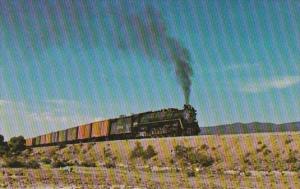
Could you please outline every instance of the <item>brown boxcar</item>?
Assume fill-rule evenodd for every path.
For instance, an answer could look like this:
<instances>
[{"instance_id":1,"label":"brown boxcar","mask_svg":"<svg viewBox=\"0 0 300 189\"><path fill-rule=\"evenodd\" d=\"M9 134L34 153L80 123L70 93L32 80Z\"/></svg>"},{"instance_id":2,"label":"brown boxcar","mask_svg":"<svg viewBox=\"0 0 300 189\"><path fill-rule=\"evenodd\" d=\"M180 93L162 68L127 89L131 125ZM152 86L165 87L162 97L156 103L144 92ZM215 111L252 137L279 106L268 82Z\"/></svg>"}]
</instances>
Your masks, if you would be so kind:
<instances>
[{"instance_id":1,"label":"brown boxcar","mask_svg":"<svg viewBox=\"0 0 300 189\"><path fill-rule=\"evenodd\" d=\"M67 132L66 130L61 130L63 131L59 131L59 142L66 142Z\"/></svg>"},{"instance_id":2,"label":"brown boxcar","mask_svg":"<svg viewBox=\"0 0 300 189\"><path fill-rule=\"evenodd\" d=\"M109 132L109 120L104 120L106 121L100 121L92 123L92 133L91 137L99 137L108 136Z\"/></svg>"},{"instance_id":3,"label":"brown boxcar","mask_svg":"<svg viewBox=\"0 0 300 189\"><path fill-rule=\"evenodd\" d=\"M41 140L40 144L46 144L46 135L41 135Z\"/></svg>"},{"instance_id":4,"label":"brown boxcar","mask_svg":"<svg viewBox=\"0 0 300 189\"><path fill-rule=\"evenodd\" d=\"M45 144L50 144L52 142L51 139L51 133L49 133L45 135L46 139Z\"/></svg>"},{"instance_id":5,"label":"brown boxcar","mask_svg":"<svg viewBox=\"0 0 300 189\"><path fill-rule=\"evenodd\" d=\"M77 140L78 131L78 127L74 127L74 128L67 129L67 141L73 141Z\"/></svg>"},{"instance_id":6,"label":"brown boxcar","mask_svg":"<svg viewBox=\"0 0 300 189\"><path fill-rule=\"evenodd\" d=\"M78 138L79 140L84 139L90 138L91 136L91 124L86 124L88 125L82 125L78 127Z\"/></svg>"},{"instance_id":7,"label":"brown boxcar","mask_svg":"<svg viewBox=\"0 0 300 189\"><path fill-rule=\"evenodd\" d=\"M123 134L130 133L131 131L132 120L131 117L127 117L125 118L120 118L115 120L111 120L110 134L112 135Z\"/></svg>"},{"instance_id":8,"label":"brown boxcar","mask_svg":"<svg viewBox=\"0 0 300 189\"><path fill-rule=\"evenodd\" d=\"M52 143L57 143L58 141L58 136L59 132L53 132L51 135L51 139Z\"/></svg>"},{"instance_id":9,"label":"brown boxcar","mask_svg":"<svg viewBox=\"0 0 300 189\"><path fill-rule=\"evenodd\" d=\"M30 138L26 139L26 146L32 146L33 144L33 138Z\"/></svg>"}]
</instances>

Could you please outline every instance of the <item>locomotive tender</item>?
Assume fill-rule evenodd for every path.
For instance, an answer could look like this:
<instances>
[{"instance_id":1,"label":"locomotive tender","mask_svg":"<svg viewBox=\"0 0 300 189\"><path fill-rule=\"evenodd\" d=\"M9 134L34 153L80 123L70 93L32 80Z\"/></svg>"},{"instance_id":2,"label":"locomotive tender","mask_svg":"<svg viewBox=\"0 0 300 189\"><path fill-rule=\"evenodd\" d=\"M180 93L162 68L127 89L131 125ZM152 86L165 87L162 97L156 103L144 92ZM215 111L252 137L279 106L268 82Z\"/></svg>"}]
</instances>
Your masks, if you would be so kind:
<instances>
[{"instance_id":1,"label":"locomotive tender","mask_svg":"<svg viewBox=\"0 0 300 189\"><path fill-rule=\"evenodd\" d=\"M129 116L121 116L118 118L94 122L89 124L86 124L60 131L50 133L36 137L26 139L26 146L42 146L74 143L102 141L112 140L133 139L175 136L183 136L198 135L200 131L196 117L196 110L190 105L184 105L184 108L180 110L172 108L151 112L147 112L136 114Z\"/></svg>"}]
</instances>

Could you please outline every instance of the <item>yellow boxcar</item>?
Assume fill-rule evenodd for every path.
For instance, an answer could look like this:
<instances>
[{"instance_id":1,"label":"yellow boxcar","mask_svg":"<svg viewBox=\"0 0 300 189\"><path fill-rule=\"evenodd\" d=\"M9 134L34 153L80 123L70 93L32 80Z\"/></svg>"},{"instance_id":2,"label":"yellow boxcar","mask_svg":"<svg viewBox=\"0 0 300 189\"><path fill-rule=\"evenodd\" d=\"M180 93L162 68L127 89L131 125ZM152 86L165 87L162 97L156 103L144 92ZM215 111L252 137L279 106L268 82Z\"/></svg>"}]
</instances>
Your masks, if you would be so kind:
<instances>
[{"instance_id":1,"label":"yellow boxcar","mask_svg":"<svg viewBox=\"0 0 300 189\"><path fill-rule=\"evenodd\" d=\"M92 133L91 137L101 137L108 136L109 132L109 120L104 120L106 121L100 121L92 123Z\"/></svg>"},{"instance_id":2,"label":"yellow boxcar","mask_svg":"<svg viewBox=\"0 0 300 189\"><path fill-rule=\"evenodd\" d=\"M59 142L66 142L67 132L66 130L61 130L63 131L59 131L59 137L58 135L59 139Z\"/></svg>"},{"instance_id":3,"label":"yellow boxcar","mask_svg":"<svg viewBox=\"0 0 300 189\"><path fill-rule=\"evenodd\" d=\"M46 139L45 144L50 144L52 142L51 139L51 133L49 133L44 136L46 137L45 141Z\"/></svg>"}]
</instances>

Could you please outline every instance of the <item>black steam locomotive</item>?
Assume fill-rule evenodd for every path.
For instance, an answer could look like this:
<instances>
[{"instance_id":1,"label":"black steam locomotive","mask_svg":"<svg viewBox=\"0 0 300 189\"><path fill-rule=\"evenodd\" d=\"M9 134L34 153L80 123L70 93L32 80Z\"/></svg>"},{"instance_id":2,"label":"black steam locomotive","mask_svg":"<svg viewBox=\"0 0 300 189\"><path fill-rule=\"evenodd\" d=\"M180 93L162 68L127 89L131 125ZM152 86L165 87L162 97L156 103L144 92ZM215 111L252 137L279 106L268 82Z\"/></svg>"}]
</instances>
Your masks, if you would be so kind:
<instances>
[{"instance_id":1,"label":"black steam locomotive","mask_svg":"<svg viewBox=\"0 0 300 189\"><path fill-rule=\"evenodd\" d=\"M151 112L147 112L136 114L129 116L120 116L119 118L104 120L82 125L64 130L50 133L36 137L26 139L26 146L38 146L53 145L71 143L86 142L110 140L134 139L143 138L159 137L178 136L183 136L198 135L200 131L196 117L196 110L190 105L184 105L184 108L180 110L172 108Z\"/></svg>"},{"instance_id":2,"label":"black steam locomotive","mask_svg":"<svg viewBox=\"0 0 300 189\"><path fill-rule=\"evenodd\" d=\"M137 138L152 137L157 137L178 136L197 135L201 132L197 122L196 117L196 110L190 105L184 105L184 109L180 110L171 108L153 112L148 112L137 114L132 116L133 121L132 128L132 135Z\"/></svg>"}]
</instances>

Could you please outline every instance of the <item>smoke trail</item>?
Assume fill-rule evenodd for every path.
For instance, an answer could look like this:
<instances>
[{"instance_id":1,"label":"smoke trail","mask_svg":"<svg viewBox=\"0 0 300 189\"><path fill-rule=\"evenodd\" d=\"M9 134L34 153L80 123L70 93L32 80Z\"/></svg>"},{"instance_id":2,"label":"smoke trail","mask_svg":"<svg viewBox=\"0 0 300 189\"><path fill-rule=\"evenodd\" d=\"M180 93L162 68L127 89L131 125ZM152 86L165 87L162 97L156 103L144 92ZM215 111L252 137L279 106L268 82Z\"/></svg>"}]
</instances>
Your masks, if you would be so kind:
<instances>
[{"instance_id":1,"label":"smoke trail","mask_svg":"<svg viewBox=\"0 0 300 189\"><path fill-rule=\"evenodd\" d=\"M178 40L170 36L167 32L167 26L164 20L158 11L155 10L151 7L146 7L144 10L138 13L129 15L120 14L120 12L113 14L114 20L114 25L118 31L115 37L118 47L125 51L139 53L141 53L151 59L155 59L167 66L172 66L175 72L178 81L183 91L185 99L185 103L189 103L190 90L191 86L191 79L193 72L190 62L191 62L190 52L180 44Z\"/></svg>"}]
</instances>

